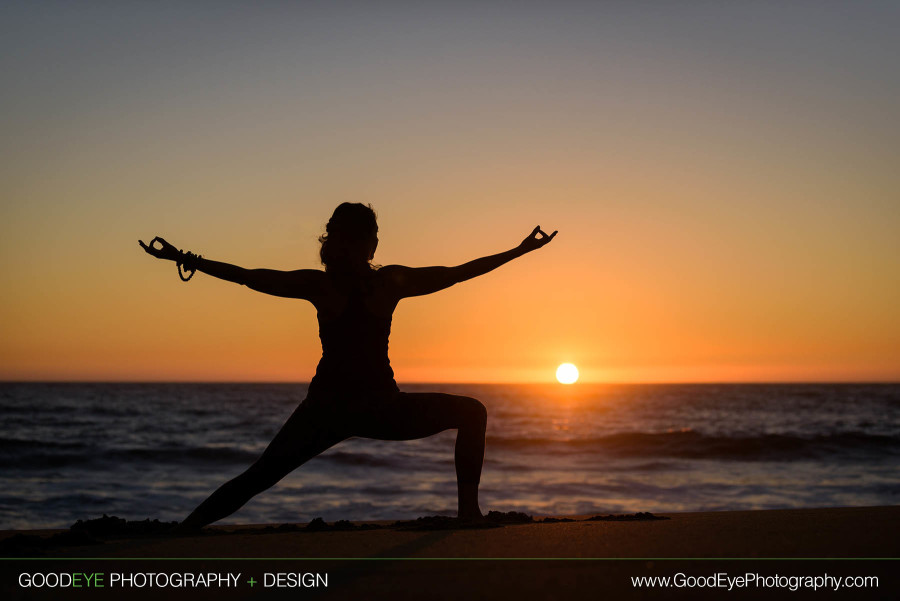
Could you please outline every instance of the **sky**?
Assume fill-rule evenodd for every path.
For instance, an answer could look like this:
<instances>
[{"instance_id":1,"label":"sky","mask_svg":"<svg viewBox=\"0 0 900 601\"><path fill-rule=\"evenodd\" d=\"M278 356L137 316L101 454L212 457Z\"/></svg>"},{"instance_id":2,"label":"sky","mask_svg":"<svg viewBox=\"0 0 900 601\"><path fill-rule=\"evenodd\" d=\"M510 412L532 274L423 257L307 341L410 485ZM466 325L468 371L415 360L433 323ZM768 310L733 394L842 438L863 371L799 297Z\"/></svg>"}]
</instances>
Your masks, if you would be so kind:
<instances>
[{"instance_id":1,"label":"sky","mask_svg":"<svg viewBox=\"0 0 900 601\"><path fill-rule=\"evenodd\" d=\"M431 296L403 300L395 313L389 354L399 382L551 382L558 363L573 362L588 382L900 381L900 136L899 5L894 2L386 3L177 2L133 3L4 2L0 7L0 380L309 381L320 354L315 310L306 302L270 297L200 274L185 285L172 265L146 256L136 242L160 235L178 247L246 267L319 268L317 239L335 206L344 201L372 203L379 216L378 264L453 265L514 247L537 225L560 232L552 244L484 276Z\"/></svg>"}]
</instances>

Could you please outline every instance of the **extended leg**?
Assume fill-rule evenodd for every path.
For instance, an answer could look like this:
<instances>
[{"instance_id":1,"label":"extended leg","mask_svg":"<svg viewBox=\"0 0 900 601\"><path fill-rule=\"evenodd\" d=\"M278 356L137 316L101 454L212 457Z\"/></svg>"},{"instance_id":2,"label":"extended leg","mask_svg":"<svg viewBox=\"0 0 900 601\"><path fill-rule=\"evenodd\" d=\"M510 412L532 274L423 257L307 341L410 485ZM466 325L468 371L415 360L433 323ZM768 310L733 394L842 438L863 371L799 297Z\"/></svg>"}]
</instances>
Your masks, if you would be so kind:
<instances>
[{"instance_id":1,"label":"extended leg","mask_svg":"<svg viewBox=\"0 0 900 601\"><path fill-rule=\"evenodd\" d=\"M439 393L399 393L395 398L382 404L354 428L353 435L384 440L409 440L427 437L448 429L458 429L455 451L455 461L458 486L458 516L464 519L478 519L482 517L478 503L478 490L483 462L487 413L483 404L477 400L469 397Z\"/></svg>"},{"instance_id":2,"label":"extended leg","mask_svg":"<svg viewBox=\"0 0 900 601\"><path fill-rule=\"evenodd\" d=\"M318 423L311 411L301 405L291 416L258 460L243 473L224 484L191 513L177 528L181 531L195 530L231 515L257 494L271 487L296 468L346 438L325 428L325 424Z\"/></svg>"}]
</instances>

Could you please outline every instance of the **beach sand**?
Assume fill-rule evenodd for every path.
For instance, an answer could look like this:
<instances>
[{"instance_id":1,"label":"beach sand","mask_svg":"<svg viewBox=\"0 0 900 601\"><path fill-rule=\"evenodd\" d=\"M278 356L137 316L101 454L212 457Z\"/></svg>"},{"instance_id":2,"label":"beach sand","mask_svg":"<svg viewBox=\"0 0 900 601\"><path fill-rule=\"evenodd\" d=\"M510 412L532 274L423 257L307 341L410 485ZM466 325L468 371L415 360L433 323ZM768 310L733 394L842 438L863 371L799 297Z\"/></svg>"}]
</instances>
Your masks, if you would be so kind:
<instances>
[{"instance_id":1,"label":"beach sand","mask_svg":"<svg viewBox=\"0 0 900 601\"><path fill-rule=\"evenodd\" d=\"M659 514L670 519L654 521L590 521L514 524L499 528L407 531L385 528L373 530L314 532L262 532L259 526L215 526L199 536L126 538L93 545L52 547L42 553L66 564L99 571L126 566L130 571L152 567L154 571L236 570L259 579L264 572L316 572L329 574L328 589L302 589L304 594L340 598L468 598L598 598L598 591L616 591L623 598L669 598L683 594L687 599L726 591L702 590L635 590L628 575L710 574L720 572L743 572L813 574L880 575L879 596L869 597L857 590L854 598L890 598L898 592L896 572L900 561L849 561L845 558L897 558L900 554L900 507L871 507ZM86 558L195 558L164 561L134 561L94 560ZM198 558L271 558L254 561L204 561ZM3 585L8 593L12 567L7 559ZM230 591L233 598L244 598L250 590ZM299 590L268 588L268 594ZM733 599L753 591L745 590L728 595ZM203 597L203 591L191 591L191 598ZM0 541L17 532L0 532ZM410 558L446 558L416 561ZM19 571L26 564L14 561Z\"/></svg>"}]
</instances>

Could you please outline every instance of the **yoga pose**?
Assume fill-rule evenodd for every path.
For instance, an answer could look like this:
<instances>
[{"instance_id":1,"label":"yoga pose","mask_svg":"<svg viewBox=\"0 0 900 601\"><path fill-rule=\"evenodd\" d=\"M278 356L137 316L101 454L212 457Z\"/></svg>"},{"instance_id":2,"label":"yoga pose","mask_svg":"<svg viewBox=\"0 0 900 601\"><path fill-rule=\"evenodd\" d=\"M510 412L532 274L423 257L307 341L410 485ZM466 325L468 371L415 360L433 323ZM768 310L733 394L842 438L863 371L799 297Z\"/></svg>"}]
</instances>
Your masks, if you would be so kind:
<instances>
[{"instance_id":1,"label":"yoga pose","mask_svg":"<svg viewBox=\"0 0 900 601\"><path fill-rule=\"evenodd\" d=\"M370 206L357 203L339 204L321 237L320 259L326 270L279 271L266 269L247 269L182 252L159 237L140 247L155 257L176 262L183 279L188 279L197 271L271 295L308 300L316 307L323 354L304 399L253 466L220 487L181 523L179 531L195 530L232 514L257 494L269 488L299 466L348 437L362 437L383 440L409 440L427 437L449 429L457 429L455 460L458 489L458 518L468 521L483 520L477 499L484 452L486 409L475 398L441 393L405 393L398 390L387 354L392 314L401 298L430 294L484 274L551 241L557 232L547 235L538 226L516 248L454 267L413 268L397 265L376 267L371 264L378 243L376 215Z\"/></svg>"}]
</instances>

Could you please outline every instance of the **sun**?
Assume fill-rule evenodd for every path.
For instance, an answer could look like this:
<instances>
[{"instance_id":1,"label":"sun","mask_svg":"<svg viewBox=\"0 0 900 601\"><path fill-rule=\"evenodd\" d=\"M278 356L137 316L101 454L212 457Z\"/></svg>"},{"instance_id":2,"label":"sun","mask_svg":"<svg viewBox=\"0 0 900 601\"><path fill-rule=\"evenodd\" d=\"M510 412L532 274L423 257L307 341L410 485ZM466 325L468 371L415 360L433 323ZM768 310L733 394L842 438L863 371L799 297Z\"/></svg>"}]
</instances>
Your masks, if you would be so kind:
<instances>
[{"instance_id":1,"label":"sun","mask_svg":"<svg viewBox=\"0 0 900 601\"><path fill-rule=\"evenodd\" d=\"M578 380L579 374L577 367L573 364L569 363L563 363L557 368L556 375L558 381L563 384L572 384Z\"/></svg>"}]
</instances>

